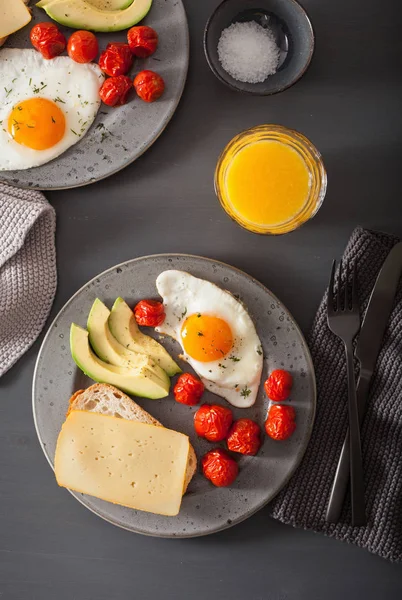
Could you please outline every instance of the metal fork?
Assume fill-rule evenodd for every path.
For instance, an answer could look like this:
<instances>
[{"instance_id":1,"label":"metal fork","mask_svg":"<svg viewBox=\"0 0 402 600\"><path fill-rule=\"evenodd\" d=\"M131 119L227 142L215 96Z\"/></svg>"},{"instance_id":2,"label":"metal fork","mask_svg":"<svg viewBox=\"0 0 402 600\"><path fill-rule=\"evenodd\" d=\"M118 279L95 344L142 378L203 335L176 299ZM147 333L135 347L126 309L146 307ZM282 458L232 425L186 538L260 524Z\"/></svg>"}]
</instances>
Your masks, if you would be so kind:
<instances>
[{"instance_id":1,"label":"metal fork","mask_svg":"<svg viewBox=\"0 0 402 600\"><path fill-rule=\"evenodd\" d=\"M342 307L341 281L342 277L342 260L340 263L337 281L337 292L335 293L334 285L336 262L334 259L331 273L327 303L327 312L328 326L335 335L343 341L345 348L347 364L348 390L348 402L350 437L349 439L350 451L351 496L352 514L352 525L359 526L366 524L364 494L363 471L359 419L358 413L353 356L353 347L352 343L360 328L360 317L357 293L356 268L353 268L351 293L349 293L349 266L347 262L346 266L345 287L343 296L344 302Z\"/></svg>"}]
</instances>

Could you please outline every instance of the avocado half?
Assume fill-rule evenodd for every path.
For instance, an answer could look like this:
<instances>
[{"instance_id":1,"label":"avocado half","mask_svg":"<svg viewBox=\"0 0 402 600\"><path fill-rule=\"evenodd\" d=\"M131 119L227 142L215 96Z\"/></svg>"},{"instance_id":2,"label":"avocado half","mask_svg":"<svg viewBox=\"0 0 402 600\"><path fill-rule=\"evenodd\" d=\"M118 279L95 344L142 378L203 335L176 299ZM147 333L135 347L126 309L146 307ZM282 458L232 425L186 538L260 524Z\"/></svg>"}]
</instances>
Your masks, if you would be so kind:
<instances>
[{"instance_id":1,"label":"avocado half","mask_svg":"<svg viewBox=\"0 0 402 600\"><path fill-rule=\"evenodd\" d=\"M70 348L72 357L77 366L90 378L100 383L107 383L115 386L125 392L132 395L153 399L159 399L168 396L170 384L170 380L166 374L163 380L156 375L153 370L148 368L147 365L130 368L111 365L99 359L93 352L90 347L87 330L73 323L70 330Z\"/></svg>"},{"instance_id":2,"label":"avocado half","mask_svg":"<svg viewBox=\"0 0 402 600\"><path fill-rule=\"evenodd\" d=\"M157 364L153 358L144 353L133 352L119 343L112 335L109 328L108 321L110 314L110 310L98 297L93 304L87 322L87 328L90 344L96 355L103 361L112 365L130 368L142 367L146 364L147 368L163 381L166 381L166 372Z\"/></svg>"},{"instance_id":3,"label":"avocado half","mask_svg":"<svg viewBox=\"0 0 402 600\"><path fill-rule=\"evenodd\" d=\"M110 313L108 324L113 337L122 345L126 348L134 352L144 353L152 357L157 364L171 377L182 372L180 368L172 358L164 347L151 337L146 335L141 332L134 318L133 312L123 299L120 296L115 302Z\"/></svg>"},{"instance_id":4,"label":"avocado half","mask_svg":"<svg viewBox=\"0 0 402 600\"><path fill-rule=\"evenodd\" d=\"M85 0L42 0L35 5L44 9L48 16L60 24L77 29L84 29L99 32L108 32L124 30L129 28L136 24L146 16L150 9L152 4L152 0L133 0L129 6L121 10L102 10L94 6Z\"/></svg>"}]
</instances>

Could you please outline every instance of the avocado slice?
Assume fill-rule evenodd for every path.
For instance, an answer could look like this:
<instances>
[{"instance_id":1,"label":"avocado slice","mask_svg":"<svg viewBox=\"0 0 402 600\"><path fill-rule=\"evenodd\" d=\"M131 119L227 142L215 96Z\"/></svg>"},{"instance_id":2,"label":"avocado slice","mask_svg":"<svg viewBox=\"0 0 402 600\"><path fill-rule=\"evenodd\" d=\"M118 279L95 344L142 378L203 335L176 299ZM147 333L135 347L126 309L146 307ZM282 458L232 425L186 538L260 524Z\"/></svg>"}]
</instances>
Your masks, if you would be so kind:
<instances>
[{"instance_id":1,"label":"avocado slice","mask_svg":"<svg viewBox=\"0 0 402 600\"><path fill-rule=\"evenodd\" d=\"M87 0L89 3L100 10L106 11L107 10L122 10L130 6L133 2L133 0Z\"/></svg>"},{"instance_id":2,"label":"avocado slice","mask_svg":"<svg viewBox=\"0 0 402 600\"><path fill-rule=\"evenodd\" d=\"M132 395L153 399L159 399L168 396L170 384L170 380L166 374L164 380L160 379L148 365L148 359L145 355L142 367L139 363L136 367L130 368L108 364L99 359L92 351L89 344L88 332L81 327L73 323L70 330L70 348L72 357L77 366L87 375L92 379L100 383L107 383L115 386L125 392Z\"/></svg>"},{"instance_id":3,"label":"avocado slice","mask_svg":"<svg viewBox=\"0 0 402 600\"><path fill-rule=\"evenodd\" d=\"M127 29L136 24L144 18L151 8L152 0L133 0L130 5L122 10L101 10L92 5L86 0L42 0L36 4L39 8L43 8L50 18L63 25L77 29L85 29L100 32L118 31Z\"/></svg>"},{"instance_id":4,"label":"avocado slice","mask_svg":"<svg viewBox=\"0 0 402 600\"><path fill-rule=\"evenodd\" d=\"M140 331L134 317L133 312L124 300L120 297L115 301L110 314L108 323L111 332L118 342L126 348L134 352L140 352L145 353L152 357L161 368L171 377L178 373L182 372L180 368L171 357L164 347L151 337L144 334Z\"/></svg>"},{"instance_id":5,"label":"avocado slice","mask_svg":"<svg viewBox=\"0 0 402 600\"><path fill-rule=\"evenodd\" d=\"M90 311L87 323L87 327L90 343L96 355L102 360L113 365L129 368L138 366L143 366L145 353L134 352L122 345L114 338L109 329L108 320L110 315L110 311L102 301L97 298L94 302ZM149 361L148 368L152 370L163 382L166 378L166 374L153 358L149 357Z\"/></svg>"}]
</instances>

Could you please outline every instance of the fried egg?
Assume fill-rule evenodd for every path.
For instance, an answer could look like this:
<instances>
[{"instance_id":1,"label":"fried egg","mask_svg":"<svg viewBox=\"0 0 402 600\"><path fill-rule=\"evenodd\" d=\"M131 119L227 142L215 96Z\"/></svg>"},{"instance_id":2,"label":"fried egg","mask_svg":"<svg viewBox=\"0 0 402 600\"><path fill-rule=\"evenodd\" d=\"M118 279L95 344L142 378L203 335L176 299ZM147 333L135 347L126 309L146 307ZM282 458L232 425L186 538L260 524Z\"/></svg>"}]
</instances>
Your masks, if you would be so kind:
<instances>
[{"instance_id":1,"label":"fried egg","mask_svg":"<svg viewBox=\"0 0 402 600\"><path fill-rule=\"evenodd\" d=\"M156 286L163 299L166 317L164 321L156 330L160 333L170 336L180 343L183 351L182 358L187 361L201 378L207 389L224 398L235 407L249 407L255 402L260 382L263 363L262 348L254 325L244 306L231 294L208 281L197 278L185 272L174 270L161 272L156 281Z\"/></svg>"},{"instance_id":2,"label":"fried egg","mask_svg":"<svg viewBox=\"0 0 402 600\"><path fill-rule=\"evenodd\" d=\"M46 60L35 50L7 49L0 51L0 165L0 170L14 170L25 169L41 165L60 155L84 136L96 117L100 104L99 90L104 80L104 75L96 64L79 64L64 56Z\"/></svg>"}]
</instances>

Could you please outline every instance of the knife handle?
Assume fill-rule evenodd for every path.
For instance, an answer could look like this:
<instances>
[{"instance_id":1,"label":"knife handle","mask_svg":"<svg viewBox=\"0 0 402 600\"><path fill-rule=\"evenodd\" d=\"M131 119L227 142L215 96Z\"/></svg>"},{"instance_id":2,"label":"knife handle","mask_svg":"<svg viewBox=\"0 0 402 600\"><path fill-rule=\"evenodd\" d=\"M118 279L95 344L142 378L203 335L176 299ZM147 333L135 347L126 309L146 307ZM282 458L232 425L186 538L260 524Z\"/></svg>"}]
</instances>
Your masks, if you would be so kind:
<instances>
[{"instance_id":1,"label":"knife handle","mask_svg":"<svg viewBox=\"0 0 402 600\"><path fill-rule=\"evenodd\" d=\"M350 473L350 433L348 429L345 437L332 487L326 514L326 521L330 523L335 523L339 522L346 493L349 481ZM370 379L365 379L360 377L357 386L357 402L359 417L359 423L362 424L365 412L370 384Z\"/></svg>"}]
</instances>

